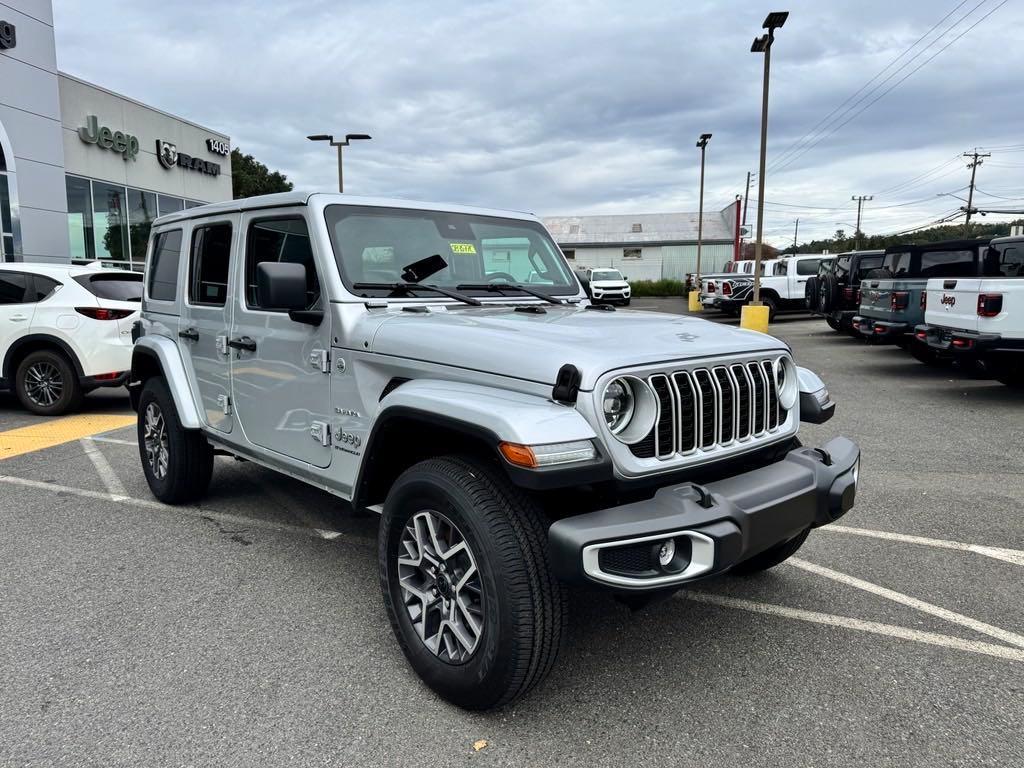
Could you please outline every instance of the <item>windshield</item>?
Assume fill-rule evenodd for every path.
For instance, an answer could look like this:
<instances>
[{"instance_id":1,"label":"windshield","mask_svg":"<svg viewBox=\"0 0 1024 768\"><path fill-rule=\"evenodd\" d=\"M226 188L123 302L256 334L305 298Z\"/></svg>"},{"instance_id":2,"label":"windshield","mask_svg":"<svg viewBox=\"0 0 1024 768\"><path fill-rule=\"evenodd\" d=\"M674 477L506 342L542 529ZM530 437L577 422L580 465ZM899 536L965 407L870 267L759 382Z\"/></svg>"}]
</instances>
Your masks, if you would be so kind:
<instances>
[{"instance_id":1,"label":"windshield","mask_svg":"<svg viewBox=\"0 0 1024 768\"><path fill-rule=\"evenodd\" d=\"M333 248L343 281L348 289L361 296L387 296L393 292L388 287L352 289L355 283L401 283L404 267L438 253L448 265L424 279L423 283L452 289L461 284L503 282L528 284L553 295L572 295L578 292L578 284L565 263L557 247L540 224L532 221L458 213L356 206L334 205L326 207L325 215ZM469 289L462 293L491 296L485 291Z\"/></svg>"},{"instance_id":2,"label":"windshield","mask_svg":"<svg viewBox=\"0 0 1024 768\"><path fill-rule=\"evenodd\" d=\"M591 281L623 281L623 278L621 274L618 270L594 270L591 274Z\"/></svg>"}]
</instances>

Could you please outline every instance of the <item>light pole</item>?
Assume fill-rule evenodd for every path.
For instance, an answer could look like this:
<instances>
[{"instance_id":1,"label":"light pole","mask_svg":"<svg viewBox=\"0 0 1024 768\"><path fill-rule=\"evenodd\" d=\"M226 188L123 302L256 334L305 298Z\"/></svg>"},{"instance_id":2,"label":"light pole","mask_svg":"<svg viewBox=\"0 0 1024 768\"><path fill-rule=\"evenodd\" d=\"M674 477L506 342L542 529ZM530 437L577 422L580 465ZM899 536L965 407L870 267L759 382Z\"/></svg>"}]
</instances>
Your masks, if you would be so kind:
<instances>
[{"instance_id":1,"label":"light pole","mask_svg":"<svg viewBox=\"0 0 1024 768\"><path fill-rule=\"evenodd\" d=\"M700 179L699 196L698 229L695 290L690 293L690 310L700 311L701 307L699 299L701 281L700 277L701 271L703 204L705 164L706 147L713 134L704 132L699 138L696 145L701 151Z\"/></svg>"},{"instance_id":2,"label":"light pole","mask_svg":"<svg viewBox=\"0 0 1024 768\"><path fill-rule=\"evenodd\" d=\"M762 260L763 212L764 200L769 84L771 47L774 40L774 31L783 26L788 17L788 12L771 12L766 17L762 27L768 32L756 38L751 47L751 52L764 54L764 62L759 172L758 178L757 232L755 246L754 283L753 301L750 306L760 309L760 272ZM767 330L768 313L757 309L749 314L750 326L759 330Z\"/></svg>"},{"instance_id":3,"label":"light pole","mask_svg":"<svg viewBox=\"0 0 1024 768\"><path fill-rule=\"evenodd\" d=\"M319 134L307 136L310 141L328 141L331 146L337 147L338 167L338 188L340 193L343 193L343 163L342 148L349 145L352 140L370 140L372 137L366 134L347 134L343 141L335 141L334 136L326 134Z\"/></svg>"}]
</instances>

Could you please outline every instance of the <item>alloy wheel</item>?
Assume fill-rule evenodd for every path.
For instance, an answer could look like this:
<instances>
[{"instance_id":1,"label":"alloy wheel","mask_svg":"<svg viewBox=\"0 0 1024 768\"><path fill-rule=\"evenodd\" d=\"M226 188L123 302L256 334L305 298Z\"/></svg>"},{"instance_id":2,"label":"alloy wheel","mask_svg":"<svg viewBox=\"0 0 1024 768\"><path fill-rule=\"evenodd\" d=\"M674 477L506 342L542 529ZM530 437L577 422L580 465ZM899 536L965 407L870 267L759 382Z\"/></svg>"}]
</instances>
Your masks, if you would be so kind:
<instances>
[{"instance_id":1,"label":"alloy wheel","mask_svg":"<svg viewBox=\"0 0 1024 768\"><path fill-rule=\"evenodd\" d=\"M30 401L39 407L50 407L59 401L64 391L64 380L59 368L51 362L42 360L32 364L26 371L24 385L26 394Z\"/></svg>"},{"instance_id":2,"label":"alloy wheel","mask_svg":"<svg viewBox=\"0 0 1024 768\"><path fill-rule=\"evenodd\" d=\"M151 402L146 407L144 414L144 445L148 464L154 476L159 479L166 477L168 471L169 457L169 440L164 417L160 408L156 403Z\"/></svg>"},{"instance_id":3,"label":"alloy wheel","mask_svg":"<svg viewBox=\"0 0 1024 768\"><path fill-rule=\"evenodd\" d=\"M484 628L483 602L484 596L479 572L474 555L461 531L445 516L433 510L424 510L413 515L406 525L399 543L398 566L399 584L407 614L420 639L429 650L444 662L455 664L465 663L478 647Z\"/></svg>"}]
</instances>

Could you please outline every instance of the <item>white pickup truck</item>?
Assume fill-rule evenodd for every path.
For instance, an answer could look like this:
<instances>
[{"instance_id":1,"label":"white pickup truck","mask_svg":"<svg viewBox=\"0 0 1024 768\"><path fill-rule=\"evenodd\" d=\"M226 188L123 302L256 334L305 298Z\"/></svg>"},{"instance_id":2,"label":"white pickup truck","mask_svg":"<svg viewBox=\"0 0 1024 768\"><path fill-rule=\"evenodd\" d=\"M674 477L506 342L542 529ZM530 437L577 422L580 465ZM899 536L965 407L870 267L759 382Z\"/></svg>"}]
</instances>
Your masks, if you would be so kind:
<instances>
[{"instance_id":1,"label":"white pickup truck","mask_svg":"<svg viewBox=\"0 0 1024 768\"><path fill-rule=\"evenodd\" d=\"M805 295L805 285L810 277L816 275L821 262L832 257L815 254L798 254L767 263L760 281L760 297L763 305L768 307L770 319L774 318L779 310L806 310ZM742 306L753 300L753 283L752 279L732 281L728 296L721 297L716 307L729 314L738 315Z\"/></svg>"},{"instance_id":2,"label":"white pickup truck","mask_svg":"<svg viewBox=\"0 0 1024 768\"><path fill-rule=\"evenodd\" d=\"M1024 237L995 238L983 262L983 278L933 278L927 282L925 323L915 328L916 337L944 356L969 362L978 361L1002 383L1024 389L1024 265Z\"/></svg>"},{"instance_id":3,"label":"white pickup truck","mask_svg":"<svg viewBox=\"0 0 1024 768\"><path fill-rule=\"evenodd\" d=\"M700 297L702 306L706 308L717 308L727 311L720 305L721 299L731 297L733 283L752 280L755 260L741 260L734 263L732 271L701 275L701 288ZM778 259L769 259L762 262L761 275L771 275Z\"/></svg>"}]
</instances>

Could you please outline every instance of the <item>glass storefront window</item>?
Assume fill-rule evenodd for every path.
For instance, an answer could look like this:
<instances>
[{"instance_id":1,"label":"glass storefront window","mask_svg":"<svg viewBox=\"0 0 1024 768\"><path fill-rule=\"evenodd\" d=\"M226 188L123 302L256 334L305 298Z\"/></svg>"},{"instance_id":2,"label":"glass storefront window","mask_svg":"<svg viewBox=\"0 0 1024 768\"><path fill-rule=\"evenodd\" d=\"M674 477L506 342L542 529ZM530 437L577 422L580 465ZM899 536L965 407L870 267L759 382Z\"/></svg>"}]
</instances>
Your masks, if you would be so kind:
<instances>
[{"instance_id":1,"label":"glass storefront window","mask_svg":"<svg viewBox=\"0 0 1024 768\"><path fill-rule=\"evenodd\" d=\"M126 196L124 187L93 181L93 226L96 255L98 259L108 259L120 262L130 262L128 235Z\"/></svg>"},{"instance_id":2,"label":"glass storefront window","mask_svg":"<svg viewBox=\"0 0 1024 768\"><path fill-rule=\"evenodd\" d=\"M163 195L159 195L159 215L165 215L170 213L184 210L184 200L180 198Z\"/></svg>"},{"instance_id":3,"label":"glass storefront window","mask_svg":"<svg viewBox=\"0 0 1024 768\"><path fill-rule=\"evenodd\" d=\"M145 261L148 239L153 220L156 216L157 204L157 197L155 193L128 188L128 217L131 261L141 264Z\"/></svg>"},{"instance_id":4,"label":"glass storefront window","mask_svg":"<svg viewBox=\"0 0 1024 768\"><path fill-rule=\"evenodd\" d=\"M89 180L70 176L66 176L66 182L68 213L68 226L72 260L79 260L90 261L95 259L95 250L93 238L92 196Z\"/></svg>"}]
</instances>

